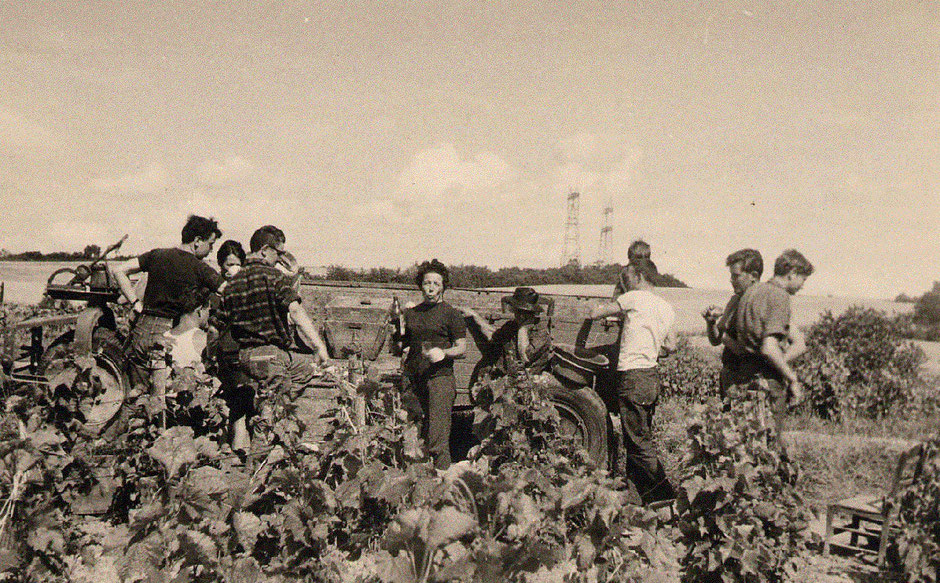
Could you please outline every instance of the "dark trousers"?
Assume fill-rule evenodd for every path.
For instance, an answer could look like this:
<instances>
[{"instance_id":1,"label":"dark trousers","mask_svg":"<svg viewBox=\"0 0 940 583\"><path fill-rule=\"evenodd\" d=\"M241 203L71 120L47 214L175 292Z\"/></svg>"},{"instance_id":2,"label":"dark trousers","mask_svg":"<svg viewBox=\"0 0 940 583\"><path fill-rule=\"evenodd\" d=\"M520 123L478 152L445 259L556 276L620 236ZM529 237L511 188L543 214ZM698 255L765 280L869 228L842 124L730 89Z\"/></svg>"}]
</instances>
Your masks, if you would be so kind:
<instances>
[{"instance_id":1,"label":"dark trousers","mask_svg":"<svg viewBox=\"0 0 940 583\"><path fill-rule=\"evenodd\" d=\"M415 400L420 408L421 424L421 434L437 469L445 469L451 465L450 440L453 406L456 394L455 378L451 375L441 375L428 378L410 379L404 396L406 400L405 406L411 413L418 413L413 405Z\"/></svg>"},{"instance_id":2,"label":"dark trousers","mask_svg":"<svg viewBox=\"0 0 940 583\"><path fill-rule=\"evenodd\" d=\"M664 468L658 457L657 450L653 439L652 420L660 388L660 377L656 367L648 369L635 369L624 371L618 371L618 395L620 414L624 437L624 446L628 477L634 485L644 504L675 498L675 493L665 474Z\"/></svg>"}]
</instances>

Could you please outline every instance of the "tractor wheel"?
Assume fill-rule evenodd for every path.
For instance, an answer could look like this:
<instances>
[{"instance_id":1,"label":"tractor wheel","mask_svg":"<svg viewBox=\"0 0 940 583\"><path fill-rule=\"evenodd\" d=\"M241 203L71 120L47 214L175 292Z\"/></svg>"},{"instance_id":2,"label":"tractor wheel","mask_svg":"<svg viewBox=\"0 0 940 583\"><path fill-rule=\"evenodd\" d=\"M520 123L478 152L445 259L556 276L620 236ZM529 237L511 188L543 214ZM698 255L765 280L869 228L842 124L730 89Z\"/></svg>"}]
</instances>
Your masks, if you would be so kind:
<instances>
[{"instance_id":1,"label":"tractor wheel","mask_svg":"<svg viewBox=\"0 0 940 583\"><path fill-rule=\"evenodd\" d=\"M559 430L561 434L574 437L581 443L593 462L600 468L608 468L608 412L603 402L591 387L572 388L556 381L549 384L547 388L550 399L555 406L561 419Z\"/></svg>"},{"instance_id":2,"label":"tractor wheel","mask_svg":"<svg viewBox=\"0 0 940 583\"><path fill-rule=\"evenodd\" d=\"M129 386L120 340L113 331L104 328L95 330L93 337L93 350L90 359L77 358L71 347L75 332L64 334L51 343L41 360L42 369L52 390L64 389L76 397L78 410L83 418L83 429L87 434L97 436L112 426L122 408Z\"/></svg>"}]
</instances>

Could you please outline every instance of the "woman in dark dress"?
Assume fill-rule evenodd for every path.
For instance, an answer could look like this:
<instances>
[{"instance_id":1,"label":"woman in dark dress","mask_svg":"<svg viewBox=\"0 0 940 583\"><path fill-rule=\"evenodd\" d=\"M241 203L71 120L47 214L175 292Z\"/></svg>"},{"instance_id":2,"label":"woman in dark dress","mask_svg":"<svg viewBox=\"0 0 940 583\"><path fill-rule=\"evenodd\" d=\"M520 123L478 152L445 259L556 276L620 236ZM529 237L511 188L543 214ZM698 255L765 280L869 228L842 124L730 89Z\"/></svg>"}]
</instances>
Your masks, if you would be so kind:
<instances>
[{"instance_id":1,"label":"woman in dark dress","mask_svg":"<svg viewBox=\"0 0 940 583\"><path fill-rule=\"evenodd\" d=\"M464 357L466 350L466 327L463 314L442 299L450 278L446 266L435 259L420 265L415 281L421 290L423 301L416 306L404 309L405 324L403 336L399 339L404 348L403 365L405 397L418 401L422 415L422 433L436 468L445 470L451 463L450 445L451 417L456 391L453 367L453 360Z\"/></svg>"}]
</instances>

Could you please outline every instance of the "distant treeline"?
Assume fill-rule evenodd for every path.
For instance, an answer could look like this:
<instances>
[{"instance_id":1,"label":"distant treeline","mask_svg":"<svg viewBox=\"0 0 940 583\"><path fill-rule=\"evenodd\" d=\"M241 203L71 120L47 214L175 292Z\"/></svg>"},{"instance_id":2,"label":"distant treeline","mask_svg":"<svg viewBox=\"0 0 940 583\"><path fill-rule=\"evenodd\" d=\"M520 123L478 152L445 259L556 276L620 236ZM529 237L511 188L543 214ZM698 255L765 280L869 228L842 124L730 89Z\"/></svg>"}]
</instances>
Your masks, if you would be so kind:
<instances>
[{"instance_id":1,"label":"distant treeline","mask_svg":"<svg viewBox=\"0 0 940 583\"><path fill-rule=\"evenodd\" d=\"M505 287L528 286L551 284L612 284L617 281L618 275L623 266L619 264L612 264L601 266L580 266L572 265L554 268L535 268L505 267L494 271L485 266L465 265L450 265L450 286L462 288ZM380 268L362 269L353 269L340 266L329 266L323 276L312 276L311 279L320 280L353 281L384 283L414 284L414 277L417 271L417 265L403 269ZM670 274L661 274L655 285L661 287L689 287Z\"/></svg>"},{"instance_id":2,"label":"distant treeline","mask_svg":"<svg viewBox=\"0 0 940 583\"><path fill-rule=\"evenodd\" d=\"M907 338L931 341L940 341L940 282L934 282L933 288L919 297L911 298L902 294L894 301L912 301L914 305L911 313L898 316L897 322L901 327L901 334Z\"/></svg>"},{"instance_id":3,"label":"distant treeline","mask_svg":"<svg viewBox=\"0 0 940 583\"><path fill-rule=\"evenodd\" d=\"M83 251L67 252L63 251L59 251L48 253L43 253L39 251L29 251L18 253L12 253L4 249L0 251L0 261L34 261L41 262L86 261L96 259L101 253L101 248L96 245L87 245ZM117 260L128 259L132 256L125 256L112 254L108 256L108 260Z\"/></svg>"}]
</instances>

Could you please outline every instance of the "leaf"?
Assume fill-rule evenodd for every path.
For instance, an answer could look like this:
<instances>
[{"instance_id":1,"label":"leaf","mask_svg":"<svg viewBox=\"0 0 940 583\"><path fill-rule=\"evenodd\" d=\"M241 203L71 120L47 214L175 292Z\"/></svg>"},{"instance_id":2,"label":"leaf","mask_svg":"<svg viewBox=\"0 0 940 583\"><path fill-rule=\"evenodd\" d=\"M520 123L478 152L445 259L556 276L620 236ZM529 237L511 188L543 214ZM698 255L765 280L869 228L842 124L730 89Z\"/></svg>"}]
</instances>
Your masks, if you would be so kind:
<instances>
[{"instance_id":1,"label":"leaf","mask_svg":"<svg viewBox=\"0 0 940 583\"><path fill-rule=\"evenodd\" d=\"M254 557L242 557L235 560L234 565L231 567L230 574L225 580L231 583L259 583L262 579L263 573L260 566Z\"/></svg>"},{"instance_id":2,"label":"leaf","mask_svg":"<svg viewBox=\"0 0 940 583\"><path fill-rule=\"evenodd\" d=\"M46 552L50 551L61 554L64 550L65 544L65 540L61 532L42 527L29 531L27 539L27 543L29 547L37 551Z\"/></svg>"},{"instance_id":3,"label":"leaf","mask_svg":"<svg viewBox=\"0 0 940 583\"><path fill-rule=\"evenodd\" d=\"M423 545L427 538L428 527L431 517L429 511L423 508L406 510L397 516L389 526L383 538L382 548L396 554L402 550L410 547L413 542L421 542Z\"/></svg>"},{"instance_id":4,"label":"leaf","mask_svg":"<svg viewBox=\"0 0 940 583\"><path fill-rule=\"evenodd\" d=\"M418 428L414 424L405 429L402 439L404 449L403 453L407 459L416 460L423 458L425 456L419 436Z\"/></svg>"},{"instance_id":5,"label":"leaf","mask_svg":"<svg viewBox=\"0 0 940 583\"><path fill-rule=\"evenodd\" d=\"M176 426L165 431L147 451L149 455L162 464L167 473L168 480L173 478L184 465L194 463L198 457L192 428L183 426Z\"/></svg>"},{"instance_id":6,"label":"leaf","mask_svg":"<svg viewBox=\"0 0 940 583\"><path fill-rule=\"evenodd\" d=\"M198 558L199 562L208 561L214 563L217 558L218 549L215 543L210 537L205 534L195 530L189 529L184 532L181 538L181 549L187 550L182 543L189 543L191 546L187 549L191 552Z\"/></svg>"},{"instance_id":7,"label":"leaf","mask_svg":"<svg viewBox=\"0 0 940 583\"><path fill-rule=\"evenodd\" d=\"M218 459L220 452L218 444L207 436L202 436L194 440L197 454L202 455L211 460Z\"/></svg>"},{"instance_id":8,"label":"leaf","mask_svg":"<svg viewBox=\"0 0 940 583\"><path fill-rule=\"evenodd\" d=\"M383 583L417 583L417 578L409 554L404 552L393 555L386 551L381 551L376 558L376 564L379 577Z\"/></svg>"},{"instance_id":9,"label":"leaf","mask_svg":"<svg viewBox=\"0 0 940 583\"><path fill-rule=\"evenodd\" d=\"M233 526L237 534L239 541L248 553L252 552L257 538L264 528L262 521L255 514L248 512L236 512L233 517Z\"/></svg>"},{"instance_id":10,"label":"leaf","mask_svg":"<svg viewBox=\"0 0 940 583\"><path fill-rule=\"evenodd\" d=\"M477 526L477 521L475 517L459 511L455 507L448 506L432 513L427 528L427 545L431 548L436 548L442 546L458 539L473 531Z\"/></svg>"}]
</instances>

